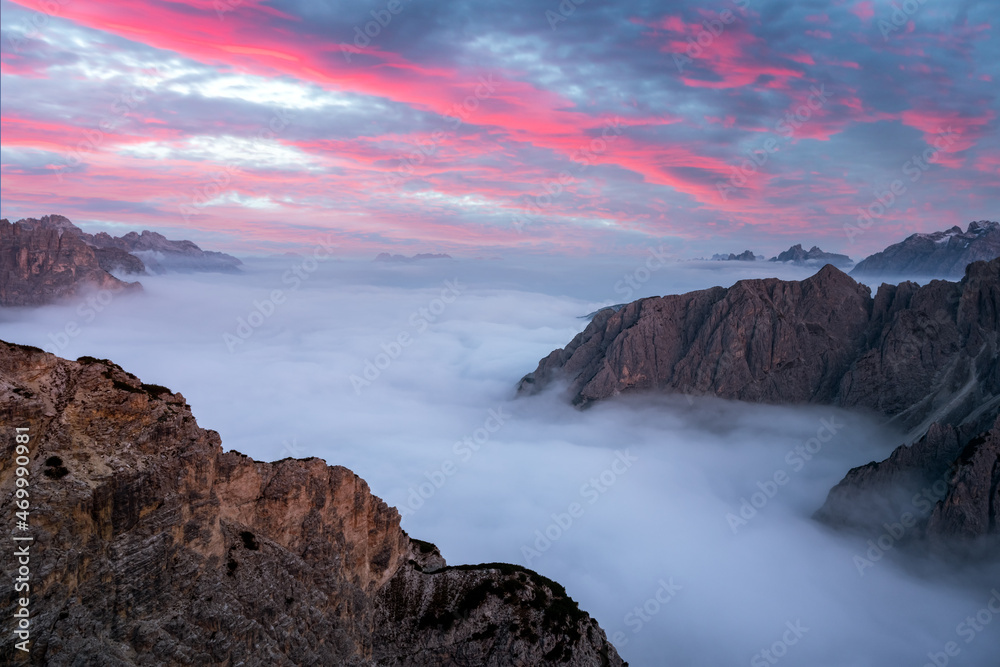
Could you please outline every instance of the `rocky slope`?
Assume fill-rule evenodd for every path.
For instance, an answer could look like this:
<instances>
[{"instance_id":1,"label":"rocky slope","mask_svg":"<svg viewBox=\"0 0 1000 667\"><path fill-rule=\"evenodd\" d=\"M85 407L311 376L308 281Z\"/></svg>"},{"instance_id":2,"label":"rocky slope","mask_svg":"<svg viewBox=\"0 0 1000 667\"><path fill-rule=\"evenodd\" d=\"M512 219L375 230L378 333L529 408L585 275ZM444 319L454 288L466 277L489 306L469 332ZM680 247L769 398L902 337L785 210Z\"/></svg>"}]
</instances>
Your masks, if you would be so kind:
<instances>
[{"instance_id":1,"label":"rocky slope","mask_svg":"<svg viewBox=\"0 0 1000 667\"><path fill-rule=\"evenodd\" d=\"M918 543L937 552L960 552L964 555L994 558L1000 557L1000 415L986 431L977 434L973 428L937 423L932 424L927 433L913 444L900 446L884 461L870 463L853 469L831 490L825 503L816 514L816 518L839 528L849 528L871 535L883 533L892 538L891 542Z\"/></svg>"},{"instance_id":2,"label":"rocky slope","mask_svg":"<svg viewBox=\"0 0 1000 667\"><path fill-rule=\"evenodd\" d=\"M137 274L183 271L238 272L241 260L226 254L202 250L191 241L172 241L155 232L129 233L117 238L102 232L95 235L85 233L64 216L50 215L40 219L26 218L11 224L5 218L0 225L0 305L38 306L74 296L86 289L139 289L139 283L126 283L109 274Z\"/></svg>"},{"instance_id":3,"label":"rocky slope","mask_svg":"<svg viewBox=\"0 0 1000 667\"><path fill-rule=\"evenodd\" d=\"M862 260L851 270L851 275L863 280L894 278L901 276L916 276L954 278L962 276L967 265L975 261L988 261L1000 256L1000 223L987 221L971 222L965 232L957 225L948 230L925 234L914 234L906 239Z\"/></svg>"},{"instance_id":4,"label":"rocky slope","mask_svg":"<svg viewBox=\"0 0 1000 667\"><path fill-rule=\"evenodd\" d=\"M520 382L519 393L531 394L551 384L565 384L571 401L580 406L623 393L651 390L713 395L746 401L789 404L806 402L865 408L882 413L920 439L914 445L898 449L887 461L857 468L834 490L819 516L830 523L871 529L898 519L925 484L941 480L915 534L946 542L947 536L974 539L998 535L997 494L1000 391L1000 259L970 264L962 281L882 285L873 299L868 289L829 264L806 281L744 280L728 289L718 288L633 302L617 312L602 310L566 348L553 352Z\"/></svg>"},{"instance_id":5,"label":"rocky slope","mask_svg":"<svg viewBox=\"0 0 1000 667\"><path fill-rule=\"evenodd\" d=\"M12 223L3 218L0 222L0 306L37 306L80 295L87 290L110 290L114 291L139 289L139 284L121 281L110 274L105 266L109 256L99 257L95 250L77 235L57 225L48 225L35 221Z\"/></svg>"},{"instance_id":6,"label":"rocky slope","mask_svg":"<svg viewBox=\"0 0 1000 667\"><path fill-rule=\"evenodd\" d=\"M796 244L768 261L775 262L789 262L800 265L811 264L818 266L829 264L839 267L847 267L852 265L853 261L846 255L826 252L814 245L808 252L802 248L801 244Z\"/></svg>"},{"instance_id":7,"label":"rocky slope","mask_svg":"<svg viewBox=\"0 0 1000 667\"><path fill-rule=\"evenodd\" d=\"M342 665L346 666L555 665L619 666L623 664L597 624L557 584L521 567L495 564L447 568L435 546L410 539L400 527L399 513L371 494L365 482L346 469L316 459L257 462L236 452L223 452L218 434L198 427L182 394L142 382L111 362L87 358L69 362L36 349L0 342L0 418L5 432L0 444L0 515L14 518L15 427L29 428L30 529L11 533L32 536L30 585L31 651L27 657L6 640L0 649L0 662L54 665ZM11 580L19 567L11 547L0 552L2 573ZM3 597L0 613L10 620L18 604L14 594Z\"/></svg>"},{"instance_id":8,"label":"rocky slope","mask_svg":"<svg viewBox=\"0 0 1000 667\"><path fill-rule=\"evenodd\" d=\"M158 233L144 230L140 233L131 232L119 237L113 237L104 232L93 235L81 233L88 243L101 250L123 252L140 259L147 269L154 273L162 273L170 271L185 272L220 272L229 273L238 272L242 263L238 258L219 252L203 250L193 242L187 240L173 241Z\"/></svg>"},{"instance_id":9,"label":"rocky slope","mask_svg":"<svg viewBox=\"0 0 1000 667\"><path fill-rule=\"evenodd\" d=\"M135 274L139 275L147 273L146 266L140 258L124 250L114 247L101 248L101 247L92 246L101 268L110 273L127 274Z\"/></svg>"},{"instance_id":10,"label":"rocky slope","mask_svg":"<svg viewBox=\"0 0 1000 667\"><path fill-rule=\"evenodd\" d=\"M829 264L803 282L772 279L742 280L729 289L719 287L678 295L640 299L615 312L602 310L567 347L550 353L520 384L520 393L533 393L553 382L567 382L571 399L577 406L623 393L644 390L705 394L753 402L784 403L814 402L868 408L890 416L905 427L924 431L933 420L951 423L984 419L983 415L1000 404L1000 370L997 365L1000 300L1000 259L971 265L961 283L936 281L922 287L914 283L881 286L873 299L868 289Z\"/></svg>"},{"instance_id":11,"label":"rocky slope","mask_svg":"<svg viewBox=\"0 0 1000 667\"><path fill-rule=\"evenodd\" d=\"M242 262L237 258L223 253L203 250L189 240L170 240L158 233L145 230L140 233L130 232L117 238L104 232L93 234L84 232L63 215L48 215L39 219L27 218L14 223L27 227L54 229L77 236L86 244L93 248L103 268L109 271L143 274L149 271L155 273L174 271L238 272Z\"/></svg>"}]
</instances>

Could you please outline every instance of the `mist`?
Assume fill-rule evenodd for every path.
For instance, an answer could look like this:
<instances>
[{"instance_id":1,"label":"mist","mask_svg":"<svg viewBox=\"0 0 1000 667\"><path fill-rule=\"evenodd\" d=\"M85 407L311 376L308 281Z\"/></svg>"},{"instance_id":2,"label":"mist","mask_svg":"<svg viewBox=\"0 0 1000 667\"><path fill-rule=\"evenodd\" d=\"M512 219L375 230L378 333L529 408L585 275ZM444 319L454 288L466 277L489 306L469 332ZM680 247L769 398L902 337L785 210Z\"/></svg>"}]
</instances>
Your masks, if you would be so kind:
<instances>
[{"instance_id":1,"label":"mist","mask_svg":"<svg viewBox=\"0 0 1000 667\"><path fill-rule=\"evenodd\" d=\"M813 270L770 263L650 261L654 253L633 263L609 260L443 260L397 265L304 256L249 259L242 275L172 274L142 277L142 294L94 293L54 307L0 310L0 337L72 358L84 355L111 359L143 380L183 392L200 426L220 432L224 446L262 460L314 456L354 470L386 502L399 508L409 535L437 544L450 564L503 561L524 565L558 581L602 626L623 657L636 667L651 665L964 665L994 665L1000 644L1000 599L998 572L972 568L959 573L910 567L892 548L875 560L865 539L833 532L809 518L849 468L886 457L904 435L881 425L879 417L822 406L767 406L688 396L634 396L603 402L581 412L566 403L558 388L527 399L514 397L515 385L546 354L568 343L597 308L646 296L678 293L753 277L805 278Z\"/></svg>"}]
</instances>

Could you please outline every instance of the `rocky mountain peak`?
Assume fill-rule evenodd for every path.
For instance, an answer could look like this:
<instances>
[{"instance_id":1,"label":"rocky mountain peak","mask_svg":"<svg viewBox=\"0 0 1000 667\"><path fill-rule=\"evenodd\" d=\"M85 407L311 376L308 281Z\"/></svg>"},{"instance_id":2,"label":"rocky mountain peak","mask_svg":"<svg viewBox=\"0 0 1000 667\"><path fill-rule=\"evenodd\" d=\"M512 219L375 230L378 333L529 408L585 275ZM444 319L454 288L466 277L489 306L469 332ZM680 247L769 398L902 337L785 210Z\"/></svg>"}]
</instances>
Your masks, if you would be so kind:
<instances>
[{"instance_id":1,"label":"rocky mountain peak","mask_svg":"<svg viewBox=\"0 0 1000 667\"><path fill-rule=\"evenodd\" d=\"M902 448L881 464L874 463L851 472L833 492L819 517L838 525L876 526L899 517L897 498L907 499L929 479L942 479L941 504L921 518L921 535L931 540L961 534L970 540L990 540L1000 533L1000 485L1000 363L1000 260L969 264L960 282L937 281L921 286L912 282L881 286L873 299L870 289L830 264L803 281L741 280L728 289L718 288L636 301L616 311L600 310L588 326L566 346L541 360L536 370L521 379L519 393L532 394L555 382L566 383L570 400L580 406L638 390L707 395L746 401L790 404L806 402L862 408L882 414L909 432L913 446Z\"/></svg>"},{"instance_id":2,"label":"rocky mountain peak","mask_svg":"<svg viewBox=\"0 0 1000 667\"><path fill-rule=\"evenodd\" d=\"M856 265L850 274L863 280L876 280L887 279L895 281L901 276L949 278L961 278L967 266L976 261L988 261L1000 256L1000 223L983 220L970 222L965 232L958 225L944 231L912 234L904 240L866 258Z\"/></svg>"},{"instance_id":3,"label":"rocky mountain peak","mask_svg":"<svg viewBox=\"0 0 1000 667\"><path fill-rule=\"evenodd\" d=\"M807 251L804 250L801 244L795 244L769 261L778 262L790 262L796 264L811 264L815 265L824 264L833 264L839 266L850 266L853 262L847 255L824 252L819 247L814 245Z\"/></svg>"},{"instance_id":4,"label":"rocky mountain peak","mask_svg":"<svg viewBox=\"0 0 1000 667\"><path fill-rule=\"evenodd\" d=\"M0 306L36 306L78 296L88 290L133 291L141 288L138 283L128 283L112 276L102 264L100 252L88 244L76 227L62 216L47 216L40 220L29 219L11 224L7 219L0 221Z\"/></svg>"},{"instance_id":5,"label":"rocky mountain peak","mask_svg":"<svg viewBox=\"0 0 1000 667\"><path fill-rule=\"evenodd\" d=\"M4 218L0 230L0 305L41 305L73 296L86 289L138 289L139 284L121 281L111 274L145 274L148 269L154 272L177 271L239 271L240 260L226 254L202 250L190 240L172 241L158 233L145 230L140 233L130 232L120 237L114 237L105 232L91 234L84 232L64 216L53 214L38 219L26 218L12 224Z\"/></svg>"},{"instance_id":6,"label":"rocky mountain peak","mask_svg":"<svg viewBox=\"0 0 1000 667\"><path fill-rule=\"evenodd\" d=\"M32 575L32 665L264 664L423 667L478 665L501 667L517 655L525 664L621 667L623 663L595 621L579 608L560 585L523 567L501 564L448 567L435 546L412 539L400 528L400 514L371 493L368 485L351 471L315 458L264 463L222 448L219 434L199 427L182 395L143 381L110 361L84 357L72 362L32 348L0 342L0 413L5 423L30 429L30 464L33 545L45 555ZM13 517L15 477L14 438L0 442L0 510ZM13 548L0 553L2 571L17 570ZM15 663L13 641L0 646L0 662ZM15 599L8 597L0 607L11 617Z\"/></svg>"}]
</instances>

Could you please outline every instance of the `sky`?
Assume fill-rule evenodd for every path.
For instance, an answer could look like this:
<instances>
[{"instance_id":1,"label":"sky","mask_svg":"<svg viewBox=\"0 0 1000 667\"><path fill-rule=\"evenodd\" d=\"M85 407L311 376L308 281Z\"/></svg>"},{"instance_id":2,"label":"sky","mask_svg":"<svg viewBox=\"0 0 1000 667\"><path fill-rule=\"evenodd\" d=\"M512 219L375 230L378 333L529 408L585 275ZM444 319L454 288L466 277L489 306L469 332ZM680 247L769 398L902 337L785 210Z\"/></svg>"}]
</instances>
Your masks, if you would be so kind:
<instances>
[{"instance_id":1,"label":"sky","mask_svg":"<svg viewBox=\"0 0 1000 667\"><path fill-rule=\"evenodd\" d=\"M557 580L595 618L632 667L776 664L761 653L781 656L780 667L921 667L953 641L950 667L993 666L1000 649L1000 615L984 612L978 632L966 622L990 604L1000 578L995 567L913 567L891 541L884 554L869 552L868 538L835 533L809 518L849 468L886 457L904 438L869 415L822 406L767 406L699 397L631 396L577 411L556 390L517 399L516 382L552 350L564 345L587 324L580 316L621 297L614 288L621 274L585 258L491 262L465 260L397 265L357 260L317 262L300 283L284 279L301 258L250 259L243 274L171 274L142 277L143 293L82 295L62 305L0 309L1 337L74 358L84 355L111 359L141 379L182 393L201 427L219 431L223 446L265 461L313 456L348 467L367 481L373 493L401 511L403 528L413 537L436 543L449 563L514 562ZM785 279L802 279L812 271L804 267L708 261L669 263L644 282L642 295L703 288L776 271ZM756 513L742 507L752 497Z\"/></svg>"},{"instance_id":2,"label":"sky","mask_svg":"<svg viewBox=\"0 0 1000 667\"><path fill-rule=\"evenodd\" d=\"M487 255L639 255L663 243L677 259L750 249L769 257L797 242L861 258L909 235L997 217L1000 140L997 129L1000 40L993 35L1000 8L993 0L927 0L599 2L592 0L474 2L273 0L0 0L2 38L0 175L2 215L13 220L59 212L91 231L148 228L242 255L303 248L332 232L343 254L445 252L464 257Z\"/></svg>"}]
</instances>

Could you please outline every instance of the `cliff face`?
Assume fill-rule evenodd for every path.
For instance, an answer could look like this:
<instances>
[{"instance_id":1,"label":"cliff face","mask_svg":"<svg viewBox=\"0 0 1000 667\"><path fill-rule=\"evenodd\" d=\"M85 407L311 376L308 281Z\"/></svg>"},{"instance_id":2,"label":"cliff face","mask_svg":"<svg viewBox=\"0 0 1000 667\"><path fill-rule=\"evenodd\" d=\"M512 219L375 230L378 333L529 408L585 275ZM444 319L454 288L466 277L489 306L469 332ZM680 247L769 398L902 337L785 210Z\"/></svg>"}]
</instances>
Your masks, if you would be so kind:
<instances>
[{"instance_id":1,"label":"cliff face","mask_svg":"<svg viewBox=\"0 0 1000 667\"><path fill-rule=\"evenodd\" d=\"M803 298L803 291L812 292L813 282L787 283L776 280L740 281L732 289L715 288L679 295L643 299L626 305L616 312L600 310L589 325L563 349L555 351L541 361L537 369L520 381L519 391L530 394L556 380L567 381L573 402L579 406L624 392L654 389L700 394L710 389L720 394L745 400L780 400L815 393L820 386L814 370L794 363L811 333L796 326L796 320L784 317L785 311L809 308L810 300ZM846 283L832 286L849 305L845 312L864 307L866 295ZM844 283L824 268L818 288L827 288L828 278ZM856 327L868 314L859 312L849 326Z\"/></svg>"},{"instance_id":2,"label":"cliff face","mask_svg":"<svg viewBox=\"0 0 1000 667\"><path fill-rule=\"evenodd\" d=\"M860 351L873 304L868 289L829 265L811 278L797 283L773 279L741 281L729 289L718 287L684 294L642 299L615 311L601 310L584 330L564 349L555 351L540 362L538 369L521 380L520 391L531 394L555 380L567 381L573 402L578 406L625 392L650 389L697 394L705 393L754 402L832 401L836 395L840 378Z\"/></svg>"},{"instance_id":3,"label":"cliff face","mask_svg":"<svg viewBox=\"0 0 1000 667\"><path fill-rule=\"evenodd\" d=\"M14 427L30 428L30 529L14 534L31 535L31 664L178 665L531 665L566 664L616 667L623 664L594 620L579 610L558 584L516 566L489 565L448 568L434 546L411 540L399 526L399 513L371 494L365 482L346 469L313 459L261 463L235 452L223 452L218 434L198 427L182 395L141 381L110 362L84 358L72 363L37 350L0 342L0 419L9 433L0 443L0 512L13 518L15 478ZM4 576L14 577L18 566L11 548L0 555ZM5 642L0 657L7 664L25 656ZM0 613L12 618L17 603L13 595L4 598Z\"/></svg>"},{"instance_id":4,"label":"cliff face","mask_svg":"<svg viewBox=\"0 0 1000 667\"><path fill-rule=\"evenodd\" d=\"M922 287L912 283L882 285L873 300L867 288L829 265L805 281L745 280L728 289L714 288L682 295L638 300L615 312L599 311L589 326L565 348L553 352L520 382L519 392L529 394L557 381L567 383L570 398L579 405L638 390L707 394L753 402L782 403L826 403L880 411L921 439L910 447L901 447L888 460L854 469L833 492L818 516L833 524L872 529L898 519L927 483L937 483L937 494L920 520L918 533L938 542L997 535L997 474L996 446L1000 405L1000 259L970 264L961 283L934 281Z\"/></svg>"},{"instance_id":5,"label":"cliff face","mask_svg":"<svg viewBox=\"0 0 1000 667\"><path fill-rule=\"evenodd\" d=\"M109 272L128 274L146 274L146 268L142 260L126 251L114 247L102 248L92 246L101 268Z\"/></svg>"},{"instance_id":6,"label":"cliff face","mask_svg":"<svg viewBox=\"0 0 1000 667\"><path fill-rule=\"evenodd\" d=\"M962 276L967 265L976 261L989 261L1000 256L1000 223L988 221L971 222L965 232L958 225L948 230L925 234L914 234L904 240L866 258L857 264L850 274L865 280L905 275L918 276L933 276L945 278L957 278Z\"/></svg>"},{"instance_id":7,"label":"cliff face","mask_svg":"<svg viewBox=\"0 0 1000 667\"><path fill-rule=\"evenodd\" d=\"M1000 415L985 432L973 434L970 428L934 423L924 436L911 445L900 446L884 461L870 463L853 469L831 490L825 503L816 514L817 519L839 528L848 528L872 535L887 534L896 542L919 544L939 552L955 552L996 559L1000 553Z\"/></svg>"},{"instance_id":8,"label":"cliff face","mask_svg":"<svg viewBox=\"0 0 1000 667\"><path fill-rule=\"evenodd\" d=\"M237 258L223 253L203 250L193 242L186 240L170 240L158 233L144 230L140 233L131 232L119 237L114 237L104 232L93 235L80 232L89 244L105 252L118 252L133 256L154 273L162 273L168 271L238 272L242 262Z\"/></svg>"},{"instance_id":9,"label":"cliff face","mask_svg":"<svg viewBox=\"0 0 1000 667\"><path fill-rule=\"evenodd\" d=\"M138 283L126 283L112 276L102 265L94 250L77 235L59 227L36 224L11 223L4 218L0 223L0 306L36 306L75 296L88 289L129 290L139 289Z\"/></svg>"},{"instance_id":10,"label":"cliff face","mask_svg":"<svg viewBox=\"0 0 1000 667\"><path fill-rule=\"evenodd\" d=\"M95 235L83 232L64 216L50 215L39 219L27 218L11 224L5 218L0 224L0 306L37 306L74 296L84 289L140 289L139 284L120 281L109 274L145 274L148 269L155 273L178 271L239 272L240 260L224 253L204 251L191 241L172 241L153 231L130 232L120 237L114 237L102 232Z\"/></svg>"},{"instance_id":11,"label":"cliff face","mask_svg":"<svg viewBox=\"0 0 1000 667\"><path fill-rule=\"evenodd\" d=\"M961 283L936 281L922 287L912 283L881 286L874 300L867 289L829 264L806 281L744 280L729 288L712 288L682 295L648 298L634 302L615 312L603 310L566 348L554 351L520 382L519 392L532 393L555 381L567 382L572 401L579 406L622 393L643 390L705 394L753 402L782 403L814 402L869 408L893 417L903 426L923 431L934 420L958 424L970 418L985 426L991 410L1000 405L1000 370L995 362L1000 344L1000 259L971 265Z\"/></svg>"}]
</instances>

